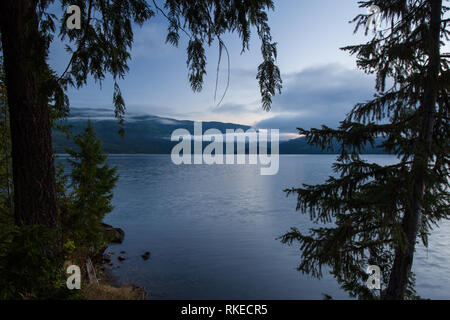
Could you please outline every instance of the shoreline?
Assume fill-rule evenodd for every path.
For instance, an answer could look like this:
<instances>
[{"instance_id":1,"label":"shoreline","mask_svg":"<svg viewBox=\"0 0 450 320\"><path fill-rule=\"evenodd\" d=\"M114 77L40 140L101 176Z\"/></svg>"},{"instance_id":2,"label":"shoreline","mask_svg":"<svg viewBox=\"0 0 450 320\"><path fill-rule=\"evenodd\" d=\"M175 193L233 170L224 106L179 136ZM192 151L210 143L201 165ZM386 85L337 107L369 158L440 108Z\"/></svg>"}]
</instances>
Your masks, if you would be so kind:
<instances>
[{"instance_id":1,"label":"shoreline","mask_svg":"<svg viewBox=\"0 0 450 320\"><path fill-rule=\"evenodd\" d=\"M132 284L119 284L118 279L115 279L112 273L112 269L114 265L111 259L111 252L106 252L111 245L122 243L125 235L124 231L120 228L116 228L107 224L103 223L106 231L112 235L112 239L108 245L99 251L88 260L92 262L94 273L90 275L87 267L87 279L89 279L82 290L82 300L148 300L148 295L145 288L136 286Z\"/></svg>"}]
</instances>

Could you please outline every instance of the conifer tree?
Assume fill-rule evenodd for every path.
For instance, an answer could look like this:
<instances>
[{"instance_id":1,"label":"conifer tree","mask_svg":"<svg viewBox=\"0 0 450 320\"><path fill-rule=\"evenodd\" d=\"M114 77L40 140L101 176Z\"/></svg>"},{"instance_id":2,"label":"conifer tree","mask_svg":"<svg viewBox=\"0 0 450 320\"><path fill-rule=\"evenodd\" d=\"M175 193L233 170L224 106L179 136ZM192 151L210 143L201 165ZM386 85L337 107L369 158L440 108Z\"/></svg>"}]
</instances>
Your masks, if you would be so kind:
<instances>
[{"instance_id":1,"label":"conifer tree","mask_svg":"<svg viewBox=\"0 0 450 320\"><path fill-rule=\"evenodd\" d=\"M97 137L91 121L89 121L85 130L74 138L77 150L67 150L68 154L72 157L68 160L72 168L70 177L71 182L70 186L73 190L71 195L72 203L68 211L63 226L69 229L77 246L84 246L95 252L103 246L105 241L102 223L104 216L114 210L111 203L113 196L113 191L118 177L116 173L116 168L112 168L106 163L107 157L102 151L102 143Z\"/></svg>"},{"instance_id":2,"label":"conifer tree","mask_svg":"<svg viewBox=\"0 0 450 320\"><path fill-rule=\"evenodd\" d=\"M449 156L450 152L449 125L449 94L450 84L449 55L441 53L443 42L448 41L450 20L442 18L449 9L441 0L375 0L359 2L362 8L379 7L382 23L368 43L343 48L356 56L358 67L370 74L376 74L376 93L373 100L356 105L337 129L326 127L308 130L299 129L308 142L329 150L335 140L342 143L341 153L333 167L336 174L321 185L306 185L286 191L299 197L297 209L304 213L309 213L312 220L320 224L305 235L295 228L281 238L284 243L299 242L302 252L299 270L320 277L324 266L329 268L340 284L354 296L361 298L373 298L380 295L368 289L365 284L367 265L381 266L383 283L381 299L405 299L411 297L414 276L411 271L417 241L422 241L427 247L429 234L439 222L450 217L449 194ZM361 148L368 143L373 144L378 137L385 138L382 147L385 151L396 155L398 159L395 164L383 165L366 161L360 157ZM355 18L356 28L365 27L371 15L360 15Z\"/></svg>"},{"instance_id":3,"label":"conifer tree","mask_svg":"<svg viewBox=\"0 0 450 320\"><path fill-rule=\"evenodd\" d=\"M62 261L60 257L56 257L54 253L59 251L57 230L48 232L37 226L16 226L13 211L14 207L13 198L14 190L12 172L10 118L2 53L0 49L0 275L0 299L32 298L38 295L42 297L56 297L61 287L61 269L59 265ZM58 117L63 113L55 112L52 116Z\"/></svg>"}]
</instances>

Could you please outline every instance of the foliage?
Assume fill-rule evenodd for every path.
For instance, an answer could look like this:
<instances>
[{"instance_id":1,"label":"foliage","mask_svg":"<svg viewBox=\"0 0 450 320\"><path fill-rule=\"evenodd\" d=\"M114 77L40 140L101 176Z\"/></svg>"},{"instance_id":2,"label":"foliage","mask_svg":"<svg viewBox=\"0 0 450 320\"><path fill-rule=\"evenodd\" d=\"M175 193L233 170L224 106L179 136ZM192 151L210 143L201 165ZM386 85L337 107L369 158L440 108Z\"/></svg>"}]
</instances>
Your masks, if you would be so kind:
<instances>
[{"instance_id":1,"label":"foliage","mask_svg":"<svg viewBox=\"0 0 450 320\"><path fill-rule=\"evenodd\" d=\"M323 268L329 269L345 290L349 291L351 295L363 299L377 298L377 294L367 289L365 285L367 265L379 265L383 273L383 289L403 285L397 283L397 275L392 272L397 262L406 255L411 264L407 266L410 272L415 243L419 238L427 247L429 235L441 220L450 218L449 193L449 157L450 151L449 126L449 55L439 55L440 40L449 39L448 21L442 20L436 31L433 12L440 1L383 0L379 1L361 1L360 6L366 9L376 4L381 10L381 17L386 27L374 32L373 39L365 44L343 48L356 56L358 67L368 73L376 74L376 93L373 100L356 105L337 130L327 127L309 130L299 129L300 133L306 136L309 143L328 149L335 140L342 144L341 153L333 167L336 174L321 185L305 185L301 188L287 189L287 194L295 194L298 199L297 209L303 213L309 213L311 220L320 225L305 235L295 228L281 238L284 243L300 242L302 260L298 270L321 278ZM366 144L373 144L380 137L384 138L383 149L398 156L396 163L389 165L372 164L360 157L360 150ZM413 275L409 272L409 285L400 289L403 294L400 298L415 297L412 289ZM366 25L369 15L360 15L354 19L358 28ZM448 7L443 6L441 15L448 11ZM416 227L413 217L419 219ZM435 121L429 126L430 119Z\"/></svg>"},{"instance_id":2,"label":"foliage","mask_svg":"<svg viewBox=\"0 0 450 320\"><path fill-rule=\"evenodd\" d=\"M106 213L112 210L110 203L112 195L111 191L117 178L114 175L115 169L110 169L107 165L97 168L107 159L101 152L101 144L96 138L91 125L85 131L85 135L81 135L74 140L80 147L82 151L72 153L75 159L72 163L74 167L72 179L74 192L69 193L69 178L65 173L64 167L59 163L57 167L57 190L60 214L64 223L62 228L49 228L37 225L16 227L14 221L12 199L12 181L10 135L9 128L9 117L3 72L0 72L0 157L0 275L0 299L23 299L68 298L69 294L65 286L64 273L62 267L65 257L70 258L80 247L76 246L75 241L64 235L65 239L61 238L62 231L71 235L75 235L79 245L88 246L92 252L107 240L102 237L101 220ZM54 129L65 129L62 124ZM0 68L4 65L0 62Z\"/></svg>"},{"instance_id":3,"label":"foliage","mask_svg":"<svg viewBox=\"0 0 450 320\"><path fill-rule=\"evenodd\" d=\"M52 229L37 225L17 227L14 222L13 209L13 192L11 158L11 144L8 107L2 57L0 55L0 275L0 299L15 299L22 298L26 299L38 297L42 298L59 296L63 284L62 270L59 266L63 263L60 255L54 254L61 251L59 244L60 234L58 229Z\"/></svg>"},{"instance_id":4,"label":"foliage","mask_svg":"<svg viewBox=\"0 0 450 320\"><path fill-rule=\"evenodd\" d=\"M107 157L101 150L102 146L101 142L96 136L92 123L89 121L87 126L83 132L73 139L79 150L67 150L68 154L72 157L68 160L72 168L70 179L70 187L72 191L70 196L71 202L69 209L63 219L63 226L66 236L70 234L69 239L74 241L76 247L87 247L91 252L95 252L105 246L108 242L103 230L102 223L104 216L113 210L111 203L113 195L112 191L118 178L116 172L116 168L112 168L106 163Z\"/></svg>"},{"instance_id":5,"label":"foliage","mask_svg":"<svg viewBox=\"0 0 450 320\"><path fill-rule=\"evenodd\" d=\"M60 254L61 250L60 241L54 241L60 237L60 230L43 226L35 225L31 226L23 226L17 229L14 235L14 241L11 242L7 255L2 262L1 268L2 276L0 280L0 298L5 299L32 298L36 298L40 299L61 297L67 295L65 288L65 280L61 266L63 263L63 256Z\"/></svg>"}]
</instances>

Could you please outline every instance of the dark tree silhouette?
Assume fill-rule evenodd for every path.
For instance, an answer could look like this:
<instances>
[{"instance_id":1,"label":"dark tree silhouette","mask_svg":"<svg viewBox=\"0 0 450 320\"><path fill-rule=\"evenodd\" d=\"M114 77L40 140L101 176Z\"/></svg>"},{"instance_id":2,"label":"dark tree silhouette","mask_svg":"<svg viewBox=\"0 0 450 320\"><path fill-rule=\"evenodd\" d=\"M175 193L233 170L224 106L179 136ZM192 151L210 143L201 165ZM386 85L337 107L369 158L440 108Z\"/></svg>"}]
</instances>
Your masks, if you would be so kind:
<instances>
[{"instance_id":1,"label":"dark tree silhouette","mask_svg":"<svg viewBox=\"0 0 450 320\"><path fill-rule=\"evenodd\" d=\"M336 141L342 143L341 154L333 167L337 175L321 185L292 189L287 192L298 195L298 210L311 215L311 219L324 225L311 230L309 235L303 235L296 228L282 237L284 243L301 242L302 260L298 270L321 277L323 265L329 267L340 283L353 295L362 298L374 298L373 293L365 287L366 269L369 264L382 267L384 284L381 297L385 299L404 299L412 296L413 276L411 272L416 243L420 238L426 246L432 229L440 220L450 218L449 193L449 92L450 84L449 55L441 54L440 49L449 36L448 21L441 17L450 9L444 5L442 0L380 0L359 2L362 8L379 7L382 23L369 43L343 48L352 54L356 54L358 67L370 74L376 74L376 94L373 100L356 105L338 129L326 128L306 130L299 129L309 142L327 149ZM391 165L381 165L364 161L360 156L361 149L366 143L374 144L375 138L384 137L383 150L398 155L398 163ZM370 15L360 15L355 18L356 30L367 23Z\"/></svg>"},{"instance_id":2,"label":"dark tree silhouette","mask_svg":"<svg viewBox=\"0 0 450 320\"><path fill-rule=\"evenodd\" d=\"M86 128L78 135L74 139L76 148L66 150L70 157L68 160L72 168L70 183L72 191L70 195L72 202L63 223L64 230L69 232L73 231L71 236L75 241L77 247L87 247L95 254L103 247L107 246L106 236L102 224L104 216L112 211L113 207L111 202L113 197L113 190L118 179L117 171L116 167L110 167L107 162L107 155L102 152L102 143L97 137L91 121L88 121Z\"/></svg>"}]
</instances>

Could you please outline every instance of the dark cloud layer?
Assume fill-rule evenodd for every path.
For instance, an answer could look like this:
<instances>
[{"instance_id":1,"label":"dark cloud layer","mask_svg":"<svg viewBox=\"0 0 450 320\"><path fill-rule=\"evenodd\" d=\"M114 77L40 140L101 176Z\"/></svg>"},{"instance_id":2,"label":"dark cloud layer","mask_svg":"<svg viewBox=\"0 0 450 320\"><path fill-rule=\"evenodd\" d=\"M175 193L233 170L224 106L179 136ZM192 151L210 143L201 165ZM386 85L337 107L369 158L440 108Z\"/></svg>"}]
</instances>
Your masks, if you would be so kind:
<instances>
[{"instance_id":1,"label":"dark cloud layer","mask_svg":"<svg viewBox=\"0 0 450 320\"><path fill-rule=\"evenodd\" d=\"M102 108L101 107L97 108L82 108L72 107L70 110L70 114L69 118L74 119L80 118L81 119L96 119L100 118L102 119L109 118L114 119L114 109Z\"/></svg>"},{"instance_id":2,"label":"dark cloud layer","mask_svg":"<svg viewBox=\"0 0 450 320\"><path fill-rule=\"evenodd\" d=\"M279 129L283 132L296 132L296 127L310 128L315 127L319 127L323 124L333 127L337 126L356 103L365 101L371 98L374 92L374 82L372 78L359 71L347 69L338 65L329 65L320 67L306 69L298 73L291 75L287 78L286 84L283 93L274 100L273 111L276 115L269 119L259 122L255 126L259 128L270 128Z\"/></svg>"}]
</instances>

